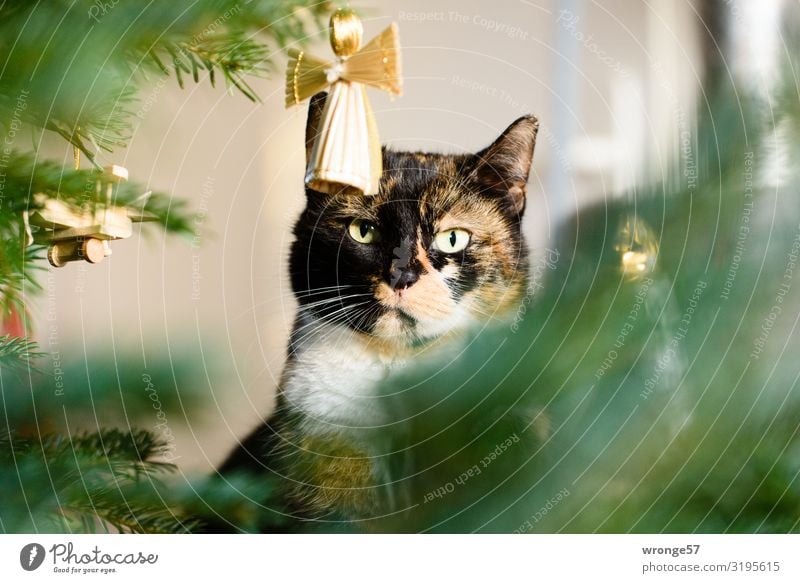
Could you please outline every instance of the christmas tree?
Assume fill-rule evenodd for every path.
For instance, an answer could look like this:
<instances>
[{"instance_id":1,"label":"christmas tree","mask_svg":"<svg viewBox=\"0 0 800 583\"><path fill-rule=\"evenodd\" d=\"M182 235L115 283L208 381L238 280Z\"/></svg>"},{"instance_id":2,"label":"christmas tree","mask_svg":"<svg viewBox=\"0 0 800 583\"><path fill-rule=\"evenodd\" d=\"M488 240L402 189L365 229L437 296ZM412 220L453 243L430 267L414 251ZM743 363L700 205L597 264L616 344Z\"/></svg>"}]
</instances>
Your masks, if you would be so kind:
<instances>
[{"instance_id":1,"label":"christmas tree","mask_svg":"<svg viewBox=\"0 0 800 583\"><path fill-rule=\"evenodd\" d=\"M0 76L0 127L4 133L0 158L0 302L5 330L0 338L0 389L3 395L0 428L0 530L7 532L92 531L183 532L191 529L202 509L219 504L235 515L243 500L231 498L230 491L247 491L247 483L233 483L229 492L215 484L212 492L201 479L182 488L163 486L162 479L173 469L164 437L145 431L103 430L93 434L70 430L67 411L103 409L126 411L118 396L123 383L142 382L135 374L106 374L102 366L72 377L84 379L85 385L64 395L62 376L73 364L53 359L53 372L40 370L40 351L30 339L24 298L42 289L40 281L48 259L55 265L70 260L100 261L116 237L129 235L130 222L153 221L170 233L190 234L189 199L153 191L135 181L121 181L125 169L100 167L97 152L116 152L128 142L135 110L144 104L143 89L171 80L182 87L190 83L210 83L251 100L258 100L247 78L275 74L285 45L307 38L331 11L327 3L296 0L241 2L230 0L200 0L192 3L70 2L58 0L44 3L5 2L0 9L0 52L4 64ZM43 132L58 134L75 162L69 168L40 156ZM165 406L176 399L192 404L191 386L159 397ZM168 373L156 365L153 376ZM245 525L250 513L240 513Z\"/></svg>"}]
</instances>

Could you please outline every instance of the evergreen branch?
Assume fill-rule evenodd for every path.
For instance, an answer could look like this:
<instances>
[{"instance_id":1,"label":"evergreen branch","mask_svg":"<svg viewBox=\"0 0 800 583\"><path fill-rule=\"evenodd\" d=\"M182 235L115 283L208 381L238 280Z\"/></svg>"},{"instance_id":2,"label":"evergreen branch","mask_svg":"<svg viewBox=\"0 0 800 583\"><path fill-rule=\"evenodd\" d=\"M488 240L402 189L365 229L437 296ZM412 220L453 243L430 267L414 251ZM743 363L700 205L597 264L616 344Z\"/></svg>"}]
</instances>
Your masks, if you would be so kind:
<instances>
[{"instance_id":1,"label":"evergreen branch","mask_svg":"<svg viewBox=\"0 0 800 583\"><path fill-rule=\"evenodd\" d=\"M0 432L0 526L7 532L66 532L181 533L203 529L213 517L226 516L245 529L253 531L265 524L277 524L281 521L279 512L265 510L249 500L262 499L272 486L267 481L236 477L228 481L204 478L192 483L177 484L164 482L165 475L174 470L174 466L156 459L165 453L166 444L145 431L124 432L113 428L96 433L84 433L72 436L46 435L38 439L27 438L8 430Z\"/></svg>"},{"instance_id":2,"label":"evergreen branch","mask_svg":"<svg viewBox=\"0 0 800 583\"><path fill-rule=\"evenodd\" d=\"M89 161L95 168L100 169L100 167L96 161L94 152L87 147L81 138L82 138L81 134L76 131L72 131L62 128L57 121L49 120L45 124L44 129L52 131L62 137L67 142L79 150Z\"/></svg>"},{"instance_id":3,"label":"evergreen branch","mask_svg":"<svg viewBox=\"0 0 800 583\"><path fill-rule=\"evenodd\" d=\"M36 343L26 339L5 335L0 337L0 370L23 371L33 368L32 360L43 355L39 351Z\"/></svg>"},{"instance_id":4,"label":"evergreen branch","mask_svg":"<svg viewBox=\"0 0 800 583\"><path fill-rule=\"evenodd\" d=\"M96 526L108 525L122 532L165 532L158 528L175 522L169 509L162 508L160 514L153 502L152 489L147 500L141 496L142 484L158 483L158 477L175 466L156 460L164 453L166 444L145 431L124 432L116 429L109 429L96 433L83 433L72 436L49 435L36 439L26 438L7 430L0 437L0 467L16 469L17 484L4 483L4 496L0 504L0 516L3 525L14 525L19 532L21 523L48 524L50 530L73 530L94 532ZM20 512L15 506L34 509L30 513ZM50 485L41 476L50 476ZM18 497L27 502L22 506ZM142 520L137 519L141 510ZM0 473L0 484L4 478Z\"/></svg>"},{"instance_id":5,"label":"evergreen branch","mask_svg":"<svg viewBox=\"0 0 800 583\"><path fill-rule=\"evenodd\" d=\"M21 219L9 223L5 222L10 218L2 216L6 213L0 212L0 314L9 314L12 309L25 309L21 297L22 288L35 292L41 291L41 287L35 277L42 269L40 261L43 257L42 246L36 245L25 248L24 243L24 237L21 233Z\"/></svg>"},{"instance_id":6,"label":"evergreen branch","mask_svg":"<svg viewBox=\"0 0 800 583\"><path fill-rule=\"evenodd\" d=\"M36 439L21 436L10 430L0 431L0 461L16 457L42 454L46 457L59 457L65 454L85 455L92 459L102 458L104 460L131 464L132 474L139 475L148 471L157 472L170 465L151 460L165 453L167 445L147 431L139 430L127 432L116 429L108 429L95 433L83 432L68 436L58 434L42 436Z\"/></svg>"},{"instance_id":7,"label":"evergreen branch","mask_svg":"<svg viewBox=\"0 0 800 583\"><path fill-rule=\"evenodd\" d=\"M32 419L48 419L48 430L67 432L71 427L96 425L94 411L102 412L104 423L110 425L138 423L148 427L169 418L171 432L187 420L183 408L191 410L205 403L207 380L204 371L197 367L196 355L187 349L171 347L168 355L163 345L151 341L144 354L124 351L92 351L84 355L68 348L61 349L59 355L36 361L40 369L37 374L11 379L10 390L5 391L0 406L0 418L11 427L20 428L30 425ZM208 364L208 375L219 374L212 359ZM143 381L142 370L147 370L147 382ZM55 359L59 369L57 374L53 373ZM46 336L41 340L45 347L49 344ZM165 427L161 427L161 433L169 437ZM69 390L63 390L67 379L69 383ZM154 401L157 397L158 410L154 409Z\"/></svg>"},{"instance_id":8,"label":"evergreen branch","mask_svg":"<svg viewBox=\"0 0 800 583\"><path fill-rule=\"evenodd\" d=\"M254 102L258 98L246 80L248 75L262 76L275 69L283 47L292 42L304 42L313 27L319 27L331 8L329 3L310 0L280 0L244 3L239 0L197 0L188 6L182 3L161 3L145 6L131 0L122 0L112 6L105 6L91 0L55 1L46 3L25 4L5 3L0 6L0 58L4 63L3 82L0 86L0 124L5 126L20 121L56 132L91 158L91 151L81 142L92 141L105 151L125 145L131 136L131 105L135 100L137 85L148 77L131 74L153 69L160 74L174 73L181 88L187 75L200 82L200 72L205 70L212 85L219 75ZM42 38L51 39L42 47Z\"/></svg>"},{"instance_id":9,"label":"evergreen branch","mask_svg":"<svg viewBox=\"0 0 800 583\"><path fill-rule=\"evenodd\" d=\"M258 102L258 97L245 80L246 75L264 76L268 69L266 65L268 60L265 46L258 42L239 33L234 33L225 36L205 37L191 41L166 41L161 43L153 50L148 53L158 72L169 74L169 70L159 55L159 51L163 51L169 56L176 79L180 87L184 88L184 75L190 75L195 83L200 82L200 71L207 71L211 86L215 85L215 74L218 70L230 85L237 88L250 100Z\"/></svg>"}]
</instances>

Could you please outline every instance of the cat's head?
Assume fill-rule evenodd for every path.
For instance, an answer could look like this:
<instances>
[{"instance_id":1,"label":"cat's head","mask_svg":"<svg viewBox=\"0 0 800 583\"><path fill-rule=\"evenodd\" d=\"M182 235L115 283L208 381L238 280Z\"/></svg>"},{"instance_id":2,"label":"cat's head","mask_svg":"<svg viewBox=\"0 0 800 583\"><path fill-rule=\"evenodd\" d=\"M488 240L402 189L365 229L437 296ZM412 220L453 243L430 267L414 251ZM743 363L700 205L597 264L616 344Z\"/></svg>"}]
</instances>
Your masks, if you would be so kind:
<instances>
[{"instance_id":1,"label":"cat's head","mask_svg":"<svg viewBox=\"0 0 800 583\"><path fill-rule=\"evenodd\" d=\"M520 227L538 125L535 118L528 116L516 120L488 147L478 153L455 155L383 151L383 175L376 196L323 194L307 188L307 206L295 226L290 263L291 283L304 316L344 326L390 345L409 347L502 315L520 298L526 279L526 254ZM312 98L306 132L307 150L313 142L324 103L324 93Z\"/></svg>"}]
</instances>

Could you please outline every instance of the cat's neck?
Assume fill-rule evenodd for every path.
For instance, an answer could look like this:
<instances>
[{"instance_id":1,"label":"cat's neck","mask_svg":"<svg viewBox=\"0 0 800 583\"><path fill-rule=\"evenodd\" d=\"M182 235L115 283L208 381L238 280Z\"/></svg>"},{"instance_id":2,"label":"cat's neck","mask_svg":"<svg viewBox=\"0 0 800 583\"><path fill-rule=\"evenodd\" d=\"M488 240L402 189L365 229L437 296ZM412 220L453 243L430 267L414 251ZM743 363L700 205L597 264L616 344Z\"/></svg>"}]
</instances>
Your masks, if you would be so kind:
<instances>
[{"instance_id":1,"label":"cat's neck","mask_svg":"<svg viewBox=\"0 0 800 583\"><path fill-rule=\"evenodd\" d=\"M290 343L290 352L282 384L282 391L287 405L311 421L334 430L353 428L374 427L387 422L385 399L380 393L380 386L392 373L441 354L445 346L452 345L453 338L442 338L422 346L399 346L356 331L344 325L330 324L307 317L298 317Z\"/></svg>"}]
</instances>

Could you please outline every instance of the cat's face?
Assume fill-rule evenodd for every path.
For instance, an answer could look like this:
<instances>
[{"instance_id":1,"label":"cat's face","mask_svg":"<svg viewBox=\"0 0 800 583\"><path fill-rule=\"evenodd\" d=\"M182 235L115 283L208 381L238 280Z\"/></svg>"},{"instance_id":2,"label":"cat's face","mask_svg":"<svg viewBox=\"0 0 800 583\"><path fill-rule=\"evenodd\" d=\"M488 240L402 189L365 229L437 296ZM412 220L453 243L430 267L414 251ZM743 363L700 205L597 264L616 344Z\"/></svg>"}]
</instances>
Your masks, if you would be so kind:
<instances>
[{"instance_id":1,"label":"cat's face","mask_svg":"<svg viewBox=\"0 0 800 583\"><path fill-rule=\"evenodd\" d=\"M500 315L519 298L525 282L525 249L519 227L537 128L535 118L525 117L514 122L492 146L474 155L425 154L383 151L383 174L378 193L372 197L348 194L330 195L307 189L307 207L295 226L296 240L292 248L290 267L293 288L302 312L316 321L338 324L392 345L407 346L421 343ZM313 100L309 117L309 139L313 137L321 103L319 98Z\"/></svg>"}]
</instances>

